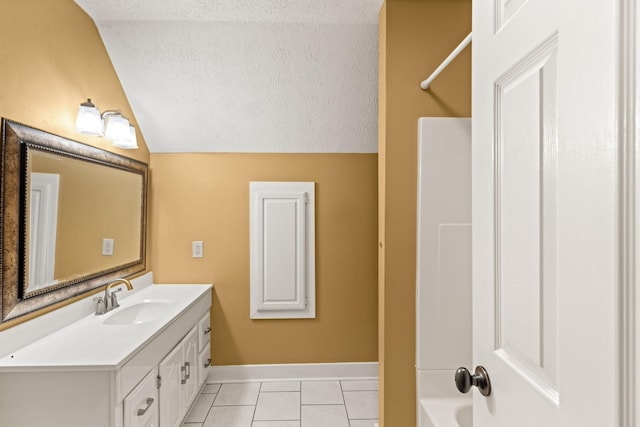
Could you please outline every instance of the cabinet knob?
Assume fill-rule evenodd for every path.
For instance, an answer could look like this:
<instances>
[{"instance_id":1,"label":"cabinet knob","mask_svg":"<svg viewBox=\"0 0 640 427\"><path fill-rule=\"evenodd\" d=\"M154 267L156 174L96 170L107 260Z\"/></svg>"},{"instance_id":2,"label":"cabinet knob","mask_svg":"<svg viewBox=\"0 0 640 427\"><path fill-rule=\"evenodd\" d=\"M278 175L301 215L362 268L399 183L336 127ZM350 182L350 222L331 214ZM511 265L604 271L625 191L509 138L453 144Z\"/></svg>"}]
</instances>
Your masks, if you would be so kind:
<instances>
[{"instance_id":1,"label":"cabinet knob","mask_svg":"<svg viewBox=\"0 0 640 427\"><path fill-rule=\"evenodd\" d=\"M206 363L204 365L205 368L211 365L211 358L208 358Z\"/></svg>"},{"instance_id":2,"label":"cabinet knob","mask_svg":"<svg viewBox=\"0 0 640 427\"><path fill-rule=\"evenodd\" d=\"M211 327L207 327L204 331L204 334L209 334L211 331Z\"/></svg>"}]
</instances>

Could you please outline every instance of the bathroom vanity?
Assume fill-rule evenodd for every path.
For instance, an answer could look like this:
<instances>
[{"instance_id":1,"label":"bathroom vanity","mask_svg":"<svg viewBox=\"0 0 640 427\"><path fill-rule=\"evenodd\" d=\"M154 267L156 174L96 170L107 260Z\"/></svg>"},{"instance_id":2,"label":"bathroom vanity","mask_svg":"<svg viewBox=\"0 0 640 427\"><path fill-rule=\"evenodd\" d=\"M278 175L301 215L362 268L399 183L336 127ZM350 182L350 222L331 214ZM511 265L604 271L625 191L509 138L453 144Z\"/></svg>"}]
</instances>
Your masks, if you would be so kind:
<instances>
[{"instance_id":1,"label":"bathroom vanity","mask_svg":"<svg viewBox=\"0 0 640 427\"><path fill-rule=\"evenodd\" d=\"M151 285L124 299L119 308L100 316L91 314L0 359L0 425L16 427L131 427L146 426L179 427L183 421L205 381L210 360L210 331L211 285Z\"/></svg>"}]
</instances>

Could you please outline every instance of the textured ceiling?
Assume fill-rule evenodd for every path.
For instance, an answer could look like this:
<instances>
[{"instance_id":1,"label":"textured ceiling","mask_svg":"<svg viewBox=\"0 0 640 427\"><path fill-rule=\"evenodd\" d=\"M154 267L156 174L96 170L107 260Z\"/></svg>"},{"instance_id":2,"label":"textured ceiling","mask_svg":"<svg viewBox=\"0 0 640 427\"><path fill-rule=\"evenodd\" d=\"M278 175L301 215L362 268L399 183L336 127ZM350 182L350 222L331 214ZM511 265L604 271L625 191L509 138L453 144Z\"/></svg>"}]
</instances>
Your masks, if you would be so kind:
<instances>
[{"instance_id":1,"label":"textured ceiling","mask_svg":"<svg viewBox=\"0 0 640 427\"><path fill-rule=\"evenodd\" d=\"M382 0L301 1L269 0L184 0L180 1L118 0L75 0L95 21L151 152L377 152L377 17ZM100 105L100 100L94 99L101 109L118 107Z\"/></svg>"}]
</instances>

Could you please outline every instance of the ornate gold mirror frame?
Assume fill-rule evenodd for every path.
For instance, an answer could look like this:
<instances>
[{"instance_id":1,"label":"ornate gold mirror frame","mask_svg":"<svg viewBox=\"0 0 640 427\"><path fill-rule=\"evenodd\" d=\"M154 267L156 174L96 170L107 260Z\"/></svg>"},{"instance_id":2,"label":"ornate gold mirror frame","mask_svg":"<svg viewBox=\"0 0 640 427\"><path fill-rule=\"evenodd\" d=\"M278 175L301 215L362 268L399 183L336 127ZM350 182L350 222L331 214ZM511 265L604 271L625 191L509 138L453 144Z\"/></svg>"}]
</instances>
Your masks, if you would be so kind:
<instances>
[{"instance_id":1,"label":"ornate gold mirror frame","mask_svg":"<svg viewBox=\"0 0 640 427\"><path fill-rule=\"evenodd\" d=\"M148 168L146 164L126 157L42 131L7 119L2 119L2 150L0 154L0 276L0 323L8 321L85 293L104 285L111 280L143 271L146 267L146 219L148 175ZM121 264L64 278L34 291L28 289L29 261L28 257L29 237L30 158L34 152L87 162L100 167L117 169L140 177L140 218L139 255L136 248L133 258Z\"/></svg>"}]
</instances>

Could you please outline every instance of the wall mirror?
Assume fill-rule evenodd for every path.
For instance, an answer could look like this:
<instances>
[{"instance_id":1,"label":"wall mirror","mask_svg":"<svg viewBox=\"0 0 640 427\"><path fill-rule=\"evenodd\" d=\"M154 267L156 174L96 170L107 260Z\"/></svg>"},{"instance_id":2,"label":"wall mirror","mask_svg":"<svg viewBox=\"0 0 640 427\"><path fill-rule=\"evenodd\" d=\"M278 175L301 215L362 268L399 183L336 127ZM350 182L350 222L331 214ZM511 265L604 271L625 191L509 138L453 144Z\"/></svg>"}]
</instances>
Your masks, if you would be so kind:
<instances>
[{"instance_id":1,"label":"wall mirror","mask_svg":"<svg viewBox=\"0 0 640 427\"><path fill-rule=\"evenodd\" d=\"M92 290L116 278L130 275L145 270L146 203L148 179L147 164L2 118L2 149L0 161L0 218L2 234L1 238L0 265L1 282L0 323L10 320Z\"/></svg>"}]
</instances>

